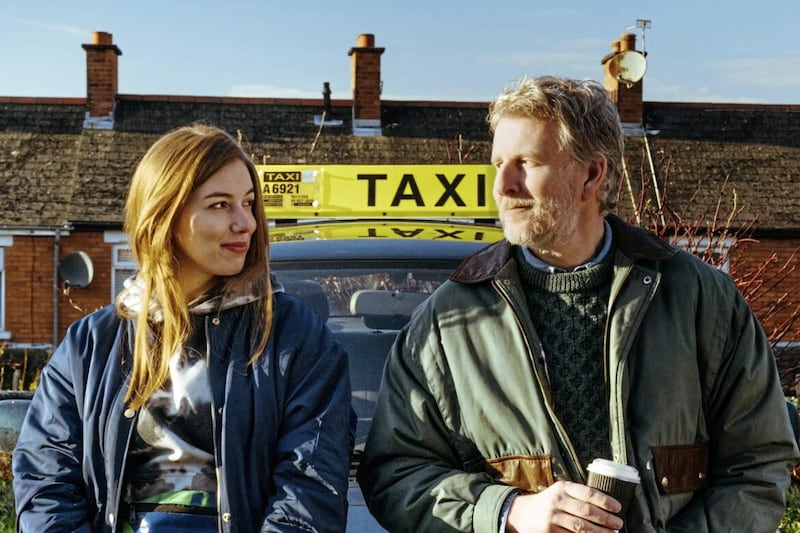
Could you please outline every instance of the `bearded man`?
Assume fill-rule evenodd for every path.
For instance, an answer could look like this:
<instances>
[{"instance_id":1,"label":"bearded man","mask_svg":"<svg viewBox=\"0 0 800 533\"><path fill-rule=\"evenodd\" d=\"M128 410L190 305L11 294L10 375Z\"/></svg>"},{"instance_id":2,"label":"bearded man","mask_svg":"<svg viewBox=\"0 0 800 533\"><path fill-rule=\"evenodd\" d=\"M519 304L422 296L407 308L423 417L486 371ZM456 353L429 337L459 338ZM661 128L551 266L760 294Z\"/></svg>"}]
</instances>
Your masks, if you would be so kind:
<instances>
[{"instance_id":1,"label":"bearded man","mask_svg":"<svg viewBox=\"0 0 800 533\"><path fill-rule=\"evenodd\" d=\"M612 215L614 192L623 167L623 133L616 108L598 83L546 76L525 79L499 96L490 108L489 123L493 133L492 162L496 169L494 192L506 238L468 258L418 310L389 353L376 411L358 477L370 511L388 531L581 532L774 532L784 510L784 497L798 454L769 342L730 276ZM598 457L638 468L640 480L622 521L619 501L587 485L587 464Z\"/></svg>"}]
</instances>

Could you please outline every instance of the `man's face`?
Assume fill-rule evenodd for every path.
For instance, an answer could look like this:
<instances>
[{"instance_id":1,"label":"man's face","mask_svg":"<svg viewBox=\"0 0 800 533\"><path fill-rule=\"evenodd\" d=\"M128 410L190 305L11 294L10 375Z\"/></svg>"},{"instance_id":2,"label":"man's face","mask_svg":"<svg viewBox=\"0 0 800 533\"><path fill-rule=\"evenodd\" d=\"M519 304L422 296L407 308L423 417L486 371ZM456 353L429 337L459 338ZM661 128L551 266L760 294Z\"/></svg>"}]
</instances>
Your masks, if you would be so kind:
<instances>
[{"instance_id":1,"label":"man's face","mask_svg":"<svg viewBox=\"0 0 800 533\"><path fill-rule=\"evenodd\" d=\"M497 171L493 192L499 211L506 239L513 244L544 252L558 250L578 234L580 218L580 207L583 185L587 175L587 166L576 162L569 153L559 148L556 126L552 123L530 118L503 117L495 128L491 160Z\"/></svg>"}]
</instances>

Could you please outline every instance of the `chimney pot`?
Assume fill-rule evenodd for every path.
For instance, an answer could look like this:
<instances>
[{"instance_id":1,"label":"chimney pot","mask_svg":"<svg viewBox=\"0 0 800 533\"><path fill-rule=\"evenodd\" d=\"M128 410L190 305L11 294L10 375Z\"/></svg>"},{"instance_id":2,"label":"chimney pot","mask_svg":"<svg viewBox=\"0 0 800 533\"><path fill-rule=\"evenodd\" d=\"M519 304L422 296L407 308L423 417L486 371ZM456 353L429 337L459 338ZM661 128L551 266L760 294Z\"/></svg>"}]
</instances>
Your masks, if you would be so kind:
<instances>
[{"instance_id":1,"label":"chimney pot","mask_svg":"<svg viewBox=\"0 0 800 533\"><path fill-rule=\"evenodd\" d=\"M98 31L93 32L92 44L97 45L109 45L113 44L112 38L112 34L106 32Z\"/></svg>"},{"instance_id":2,"label":"chimney pot","mask_svg":"<svg viewBox=\"0 0 800 533\"><path fill-rule=\"evenodd\" d=\"M621 35L620 40L620 51L636 50L635 49L636 35L632 33L626 33Z\"/></svg>"},{"instance_id":3,"label":"chimney pot","mask_svg":"<svg viewBox=\"0 0 800 533\"><path fill-rule=\"evenodd\" d=\"M375 40L374 39L374 34L360 34L357 38L356 43L356 47L361 48L373 48Z\"/></svg>"}]
</instances>

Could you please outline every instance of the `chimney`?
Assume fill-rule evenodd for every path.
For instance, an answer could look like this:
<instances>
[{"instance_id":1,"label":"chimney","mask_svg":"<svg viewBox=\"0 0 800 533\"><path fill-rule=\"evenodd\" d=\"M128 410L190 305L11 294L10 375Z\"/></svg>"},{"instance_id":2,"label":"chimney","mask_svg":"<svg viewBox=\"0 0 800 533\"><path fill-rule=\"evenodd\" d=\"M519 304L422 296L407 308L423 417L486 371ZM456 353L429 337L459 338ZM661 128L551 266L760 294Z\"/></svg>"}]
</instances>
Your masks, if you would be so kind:
<instances>
[{"instance_id":1,"label":"chimney","mask_svg":"<svg viewBox=\"0 0 800 533\"><path fill-rule=\"evenodd\" d=\"M611 43L611 53L605 56L601 62L604 68L604 84L612 101L616 104L624 130L641 130L643 117L643 83L642 79L632 83L623 79L615 72L617 64L613 59L623 52L635 51L636 41L636 34L626 33L621 35L620 40Z\"/></svg>"},{"instance_id":2,"label":"chimney","mask_svg":"<svg viewBox=\"0 0 800 533\"><path fill-rule=\"evenodd\" d=\"M374 34L362 34L357 37L356 46L350 49L348 53L351 58L351 82L353 93L353 135L368 136L378 136L382 135L381 126L381 90L382 86L380 70L380 59L385 49L374 47Z\"/></svg>"},{"instance_id":3,"label":"chimney","mask_svg":"<svg viewBox=\"0 0 800 533\"><path fill-rule=\"evenodd\" d=\"M113 114L118 88L118 56L122 54L119 48L113 44L111 33L96 31L93 35L93 42L89 44L83 44L82 48L86 51L87 67L87 111L84 123L84 128L93 129L113 129Z\"/></svg>"}]
</instances>

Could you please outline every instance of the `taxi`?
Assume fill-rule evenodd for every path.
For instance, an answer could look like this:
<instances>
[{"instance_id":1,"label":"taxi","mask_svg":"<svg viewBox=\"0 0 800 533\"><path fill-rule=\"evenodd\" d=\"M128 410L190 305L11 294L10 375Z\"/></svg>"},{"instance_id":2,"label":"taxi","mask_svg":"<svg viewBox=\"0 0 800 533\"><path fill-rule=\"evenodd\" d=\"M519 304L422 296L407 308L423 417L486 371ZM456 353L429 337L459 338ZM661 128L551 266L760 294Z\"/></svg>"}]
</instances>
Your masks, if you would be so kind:
<instances>
[{"instance_id":1,"label":"taxi","mask_svg":"<svg viewBox=\"0 0 800 533\"><path fill-rule=\"evenodd\" d=\"M270 265L285 291L300 298L316 311L349 354L353 407L358 417L349 488L348 532L370 533L384 531L370 515L354 476L368 433L386 357L400 329L407 323L414 309L430 295L467 256L502 238L491 190L495 169L486 165L290 166L258 166L267 217L270 221Z\"/></svg>"}]
</instances>

